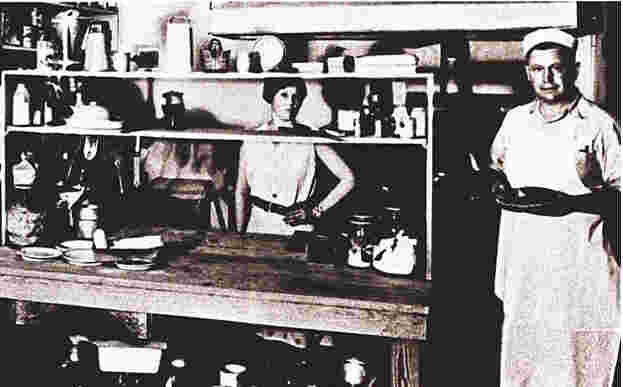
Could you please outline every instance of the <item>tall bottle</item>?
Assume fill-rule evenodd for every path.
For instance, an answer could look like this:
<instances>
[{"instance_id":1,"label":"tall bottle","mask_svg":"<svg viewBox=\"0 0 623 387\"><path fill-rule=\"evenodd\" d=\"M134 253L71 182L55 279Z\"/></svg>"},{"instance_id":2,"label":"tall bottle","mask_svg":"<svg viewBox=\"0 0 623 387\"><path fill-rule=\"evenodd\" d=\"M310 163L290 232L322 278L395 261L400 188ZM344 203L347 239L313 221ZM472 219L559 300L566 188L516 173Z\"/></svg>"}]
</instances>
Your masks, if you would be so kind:
<instances>
[{"instance_id":1,"label":"tall bottle","mask_svg":"<svg viewBox=\"0 0 623 387\"><path fill-rule=\"evenodd\" d=\"M373 135L375 137L389 137L392 135L391 118L387 111L385 106L386 104L382 89L377 84L376 87L371 87L369 98L369 103L371 114L371 119Z\"/></svg>"},{"instance_id":2,"label":"tall bottle","mask_svg":"<svg viewBox=\"0 0 623 387\"><path fill-rule=\"evenodd\" d=\"M31 124L30 119L30 101L31 99L30 94L24 83L18 83L12 99L12 120L13 125L20 126L27 126Z\"/></svg>"},{"instance_id":3,"label":"tall bottle","mask_svg":"<svg viewBox=\"0 0 623 387\"><path fill-rule=\"evenodd\" d=\"M374 133L371 110L369 102L370 88L370 84L366 83L364 87L364 94L360 110L359 119L359 134L354 134L358 137L365 137L370 136Z\"/></svg>"}]
</instances>

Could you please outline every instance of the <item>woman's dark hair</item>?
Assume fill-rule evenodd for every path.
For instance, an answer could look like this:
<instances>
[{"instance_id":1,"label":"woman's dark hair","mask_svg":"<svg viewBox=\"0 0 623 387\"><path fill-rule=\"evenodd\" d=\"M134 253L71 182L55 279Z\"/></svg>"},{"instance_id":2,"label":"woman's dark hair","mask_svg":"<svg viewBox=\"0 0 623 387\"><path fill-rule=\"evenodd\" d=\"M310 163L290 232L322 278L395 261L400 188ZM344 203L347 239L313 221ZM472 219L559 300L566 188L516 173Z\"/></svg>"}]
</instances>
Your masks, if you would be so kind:
<instances>
[{"instance_id":1,"label":"woman's dark hair","mask_svg":"<svg viewBox=\"0 0 623 387\"><path fill-rule=\"evenodd\" d=\"M263 98L267 103L271 104L274 97L277 92L282 89L288 87L293 86L297 88L297 93L300 97L300 101L304 100L307 95L307 91L305 83L302 78L266 78L264 82L263 89Z\"/></svg>"}]
</instances>

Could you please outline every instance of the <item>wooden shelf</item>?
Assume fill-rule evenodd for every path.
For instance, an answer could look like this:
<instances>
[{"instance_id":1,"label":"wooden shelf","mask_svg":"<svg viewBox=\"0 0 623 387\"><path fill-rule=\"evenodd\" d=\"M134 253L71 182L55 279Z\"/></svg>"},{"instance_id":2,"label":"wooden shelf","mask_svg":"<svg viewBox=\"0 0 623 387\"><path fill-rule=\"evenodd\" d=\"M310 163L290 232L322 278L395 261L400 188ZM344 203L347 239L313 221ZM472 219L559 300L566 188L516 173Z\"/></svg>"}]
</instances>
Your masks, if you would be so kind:
<instances>
[{"instance_id":1,"label":"wooden shelf","mask_svg":"<svg viewBox=\"0 0 623 387\"><path fill-rule=\"evenodd\" d=\"M2 50L9 51L13 51L26 52L35 53L37 49L33 48L32 48L17 46L3 44L1 47Z\"/></svg>"},{"instance_id":2,"label":"wooden shelf","mask_svg":"<svg viewBox=\"0 0 623 387\"><path fill-rule=\"evenodd\" d=\"M306 79L333 79L348 78L359 79L380 78L389 79L393 78L398 79L422 79L424 80L433 79L434 74L430 73L404 72L378 71L380 72L346 73L347 72L332 73L279 73L275 72L253 73L239 73L235 72L223 73L206 73L202 72L180 73L174 73L155 71L113 72L59 71L22 70L5 71L5 75L20 76L60 77L64 76L77 77L111 78L132 79L144 79L149 78L153 79L188 80L259 80L267 78L287 78L296 77Z\"/></svg>"},{"instance_id":3,"label":"wooden shelf","mask_svg":"<svg viewBox=\"0 0 623 387\"><path fill-rule=\"evenodd\" d=\"M423 138L410 139L365 137L353 137L331 138L319 136L306 137L277 134L266 134L256 131L236 129L206 128L198 128L185 131L176 131L161 129L138 130L127 132L117 129L82 129L64 125L62 126L35 126L31 127L7 126L7 133L25 133L48 134L104 136L137 137L178 139L189 139L243 141L299 143L329 143L395 145L426 145L427 140Z\"/></svg>"}]
</instances>

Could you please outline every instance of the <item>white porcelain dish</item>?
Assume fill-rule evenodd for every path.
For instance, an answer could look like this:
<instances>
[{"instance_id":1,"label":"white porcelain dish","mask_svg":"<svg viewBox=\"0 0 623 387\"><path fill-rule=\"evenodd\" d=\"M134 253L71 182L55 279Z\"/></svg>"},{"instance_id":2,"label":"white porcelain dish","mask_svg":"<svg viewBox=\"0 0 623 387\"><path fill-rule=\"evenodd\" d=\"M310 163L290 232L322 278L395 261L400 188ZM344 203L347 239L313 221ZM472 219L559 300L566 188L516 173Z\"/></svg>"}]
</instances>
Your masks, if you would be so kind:
<instances>
[{"instance_id":1,"label":"white porcelain dish","mask_svg":"<svg viewBox=\"0 0 623 387\"><path fill-rule=\"evenodd\" d=\"M155 262L147 260L127 260L125 261L119 261L115 262L115 266L120 269L130 271L145 271L150 269L155 266Z\"/></svg>"},{"instance_id":2,"label":"white porcelain dish","mask_svg":"<svg viewBox=\"0 0 623 387\"><path fill-rule=\"evenodd\" d=\"M29 261L46 261L55 259L60 257L63 253L59 250L54 248L42 247L25 247L20 250L23 259Z\"/></svg>"}]
</instances>

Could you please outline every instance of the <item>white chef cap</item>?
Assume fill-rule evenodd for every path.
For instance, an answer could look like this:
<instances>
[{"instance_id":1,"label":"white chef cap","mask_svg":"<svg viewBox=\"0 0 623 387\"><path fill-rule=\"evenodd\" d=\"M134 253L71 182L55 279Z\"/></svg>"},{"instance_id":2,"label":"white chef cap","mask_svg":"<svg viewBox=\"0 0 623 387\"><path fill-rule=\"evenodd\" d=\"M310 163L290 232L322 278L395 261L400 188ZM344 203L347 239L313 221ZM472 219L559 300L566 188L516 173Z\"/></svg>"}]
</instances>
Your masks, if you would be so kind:
<instances>
[{"instance_id":1,"label":"white chef cap","mask_svg":"<svg viewBox=\"0 0 623 387\"><path fill-rule=\"evenodd\" d=\"M554 43L575 51L577 44L576 38L568 33L555 28L549 28L545 29L541 29L530 32L524 38L522 42L522 53L525 58L531 50L538 45L544 43Z\"/></svg>"}]
</instances>

